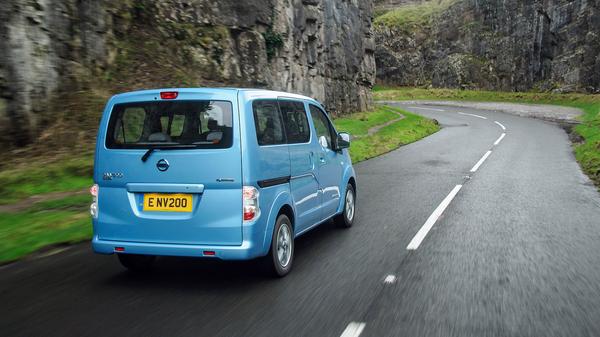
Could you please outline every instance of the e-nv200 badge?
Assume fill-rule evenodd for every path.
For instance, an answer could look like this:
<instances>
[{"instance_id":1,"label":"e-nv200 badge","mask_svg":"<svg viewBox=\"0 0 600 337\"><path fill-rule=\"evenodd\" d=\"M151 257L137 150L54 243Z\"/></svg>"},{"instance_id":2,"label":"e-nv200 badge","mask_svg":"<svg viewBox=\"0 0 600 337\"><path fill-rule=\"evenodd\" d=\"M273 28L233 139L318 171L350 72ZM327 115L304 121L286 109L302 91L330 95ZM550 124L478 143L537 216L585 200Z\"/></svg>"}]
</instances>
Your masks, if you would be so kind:
<instances>
[{"instance_id":1,"label":"e-nv200 badge","mask_svg":"<svg viewBox=\"0 0 600 337\"><path fill-rule=\"evenodd\" d=\"M197 89L187 88L138 91L113 96L106 105L100 125L95 156L93 198L91 209L94 233L92 244L96 253L116 254L123 265L132 270L149 269L157 256L184 256L239 260L262 258L265 264L275 275L284 276L290 271L293 263L295 238L331 218L343 227L349 227L354 223L356 208L356 178L348 152L350 135L336 131L321 104L308 97L282 92L246 89Z\"/></svg>"}]
</instances>

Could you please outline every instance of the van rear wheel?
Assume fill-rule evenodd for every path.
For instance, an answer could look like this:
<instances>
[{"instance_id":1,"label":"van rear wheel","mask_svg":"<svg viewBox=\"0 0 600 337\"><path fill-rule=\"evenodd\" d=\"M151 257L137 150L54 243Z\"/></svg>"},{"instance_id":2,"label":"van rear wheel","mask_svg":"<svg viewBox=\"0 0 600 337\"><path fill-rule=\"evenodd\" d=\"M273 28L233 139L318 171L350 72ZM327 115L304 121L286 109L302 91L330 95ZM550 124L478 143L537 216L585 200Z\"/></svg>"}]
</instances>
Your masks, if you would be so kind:
<instances>
[{"instance_id":1,"label":"van rear wheel","mask_svg":"<svg viewBox=\"0 0 600 337\"><path fill-rule=\"evenodd\" d=\"M150 255L125 254L124 254L117 254L120 262L123 266L129 270L136 272L146 272L151 270L153 266L156 256Z\"/></svg>"},{"instance_id":2,"label":"van rear wheel","mask_svg":"<svg viewBox=\"0 0 600 337\"><path fill-rule=\"evenodd\" d=\"M293 231L290 219L284 214L280 214L277 219L275 226L270 250L268 255L264 257L264 262L268 272L273 275L278 277L282 277L288 274L291 270L294 256L294 242Z\"/></svg>"},{"instance_id":3,"label":"van rear wheel","mask_svg":"<svg viewBox=\"0 0 600 337\"><path fill-rule=\"evenodd\" d=\"M334 222L340 227L344 228L348 228L352 226L355 218L356 206L356 196L355 191L353 185L349 183L347 186L344 201L344 207L342 213L338 215L334 218Z\"/></svg>"}]
</instances>

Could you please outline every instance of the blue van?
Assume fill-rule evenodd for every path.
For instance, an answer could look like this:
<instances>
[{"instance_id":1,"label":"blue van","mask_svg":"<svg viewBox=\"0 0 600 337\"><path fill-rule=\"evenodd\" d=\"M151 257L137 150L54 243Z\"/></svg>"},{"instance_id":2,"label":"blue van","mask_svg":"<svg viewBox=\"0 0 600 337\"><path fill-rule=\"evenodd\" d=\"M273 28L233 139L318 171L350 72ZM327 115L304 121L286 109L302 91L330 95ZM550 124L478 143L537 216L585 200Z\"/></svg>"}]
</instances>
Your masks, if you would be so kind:
<instances>
[{"instance_id":1,"label":"blue van","mask_svg":"<svg viewBox=\"0 0 600 337\"><path fill-rule=\"evenodd\" d=\"M355 219L356 177L348 152L350 137L347 133L337 133L320 102L307 97L283 92L248 89L220 89L188 88L137 91L114 96L108 101L100 124L95 155L93 201L90 209L93 220L93 250L102 254L117 254L122 265L131 270L148 270L157 256L181 256L215 258L226 260L244 260L262 257L266 266L276 275L284 276L291 270L294 254L294 239L332 217L341 227L350 227Z\"/></svg>"}]
</instances>

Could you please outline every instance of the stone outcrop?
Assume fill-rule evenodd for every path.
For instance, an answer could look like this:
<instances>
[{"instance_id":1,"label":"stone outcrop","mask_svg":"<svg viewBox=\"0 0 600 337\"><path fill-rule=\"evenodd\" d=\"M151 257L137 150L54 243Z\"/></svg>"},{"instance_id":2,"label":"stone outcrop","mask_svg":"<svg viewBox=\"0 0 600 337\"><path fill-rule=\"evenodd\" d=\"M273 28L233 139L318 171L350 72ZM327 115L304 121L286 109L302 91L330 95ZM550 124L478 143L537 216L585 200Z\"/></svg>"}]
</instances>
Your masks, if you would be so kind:
<instances>
[{"instance_id":1,"label":"stone outcrop","mask_svg":"<svg viewBox=\"0 0 600 337\"><path fill-rule=\"evenodd\" d=\"M340 0L178 0L174 1L154 0L9 0L0 10L0 144L26 145L41 136L55 124L74 126L95 127L102 103L110 94L122 91L155 87L202 86L238 86L271 88L309 95L323 101L332 113L341 113L368 109L371 104L371 90L375 77L374 43L372 35L372 1Z\"/></svg>"},{"instance_id":2,"label":"stone outcrop","mask_svg":"<svg viewBox=\"0 0 600 337\"><path fill-rule=\"evenodd\" d=\"M410 85L458 88L475 88L506 91L543 90L596 92L600 91L600 2L593 0L458 0L449 7L434 15L417 29L407 29L401 25L375 24L377 71L377 80L382 83L398 85Z\"/></svg>"}]
</instances>

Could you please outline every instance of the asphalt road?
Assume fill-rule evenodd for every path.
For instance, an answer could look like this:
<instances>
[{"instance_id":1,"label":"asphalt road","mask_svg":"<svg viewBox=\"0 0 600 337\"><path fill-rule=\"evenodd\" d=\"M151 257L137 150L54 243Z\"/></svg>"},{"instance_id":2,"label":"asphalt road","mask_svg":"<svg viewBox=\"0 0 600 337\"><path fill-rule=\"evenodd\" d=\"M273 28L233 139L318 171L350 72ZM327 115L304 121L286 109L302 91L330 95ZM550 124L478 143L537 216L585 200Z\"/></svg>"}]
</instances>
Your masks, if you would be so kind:
<instances>
[{"instance_id":1,"label":"asphalt road","mask_svg":"<svg viewBox=\"0 0 600 337\"><path fill-rule=\"evenodd\" d=\"M156 272L148 276L135 276L123 270L115 257L93 255L87 243L52 256L0 267L0 336L343 336L410 336L600 336L600 195L575 162L567 135L558 127L546 122L494 112L461 108L421 106L407 109L437 119L444 128L438 133L383 156L358 164L358 216L354 227L344 231L328 223L297 240L294 271L284 279L268 279L259 274L254 263L233 263L171 258L160 258ZM474 173L470 171L489 150L493 151ZM434 214L445 199L447 207L438 219ZM461 188L450 202L448 194ZM502 132L507 135L494 147ZM458 113L477 114L488 119Z\"/></svg>"}]
</instances>

